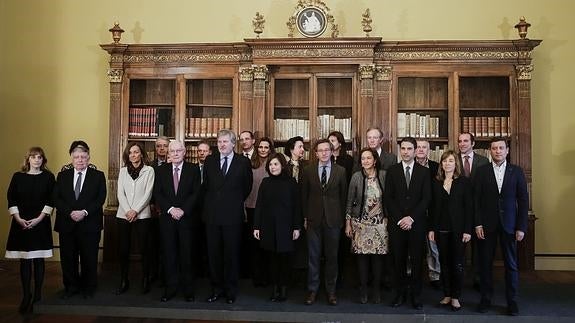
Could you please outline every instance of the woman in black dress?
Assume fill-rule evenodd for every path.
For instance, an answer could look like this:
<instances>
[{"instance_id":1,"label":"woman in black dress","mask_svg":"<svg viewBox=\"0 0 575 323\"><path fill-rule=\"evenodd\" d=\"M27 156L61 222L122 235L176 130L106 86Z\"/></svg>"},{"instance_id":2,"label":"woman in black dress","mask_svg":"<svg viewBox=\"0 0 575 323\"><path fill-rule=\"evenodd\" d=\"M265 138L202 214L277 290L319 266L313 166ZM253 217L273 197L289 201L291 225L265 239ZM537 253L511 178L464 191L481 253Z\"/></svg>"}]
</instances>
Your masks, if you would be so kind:
<instances>
[{"instance_id":1,"label":"woman in black dress","mask_svg":"<svg viewBox=\"0 0 575 323\"><path fill-rule=\"evenodd\" d=\"M53 207L52 193L55 182L55 177L46 167L47 159L42 148L38 147L31 147L27 153L21 171L13 174L7 193L9 212L12 217L12 221L8 238L5 258L20 259L20 272L23 291L23 297L19 307L21 313L31 311L32 303L40 300L45 268L44 258L52 257L52 250L53 246L50 217ZM32 298L31 290L32 268L34 269L34 293Z\"/></svg>"},{"instance_id":2,"label":"woman in black dress","mask_svg":"<svg viewBox=\"0 0 575 323\"><path fill-rule=\"evenodd\" d=\"M434 204L432 208L430 223L429 240L437 242L441 269L441 283L443 287L444 297L439 304L443 306L450 306L453 311L458 311L462 306L459 300L463 280L465 244L470 241L473 226L472 221L472 188L469 179L462 175L462 168L456 153L451 150L442 153L439 171L432 184Z\"/></svg>"},{"instance_id":3,"label":"woman in black dress","mask_svg":"<svg viewBox=\"0 0 575 323\"><path fill-rule=\"evenodd\" d=\"M270 177L264 178L260 186L256 204L253 233L254 237L260 241L260 247L269 252L270 262L270 272L273 284L273 291L270 300L274 302L286 301L287 287L290 270L290 253L294 251L294 245L293 241L299 238L301 223L301 212L299 191L295 180L286 171L286 160L281 154L273 154L265 165ZM266 264L259 264L266 267Z\"/></svg>"}]
</instances>

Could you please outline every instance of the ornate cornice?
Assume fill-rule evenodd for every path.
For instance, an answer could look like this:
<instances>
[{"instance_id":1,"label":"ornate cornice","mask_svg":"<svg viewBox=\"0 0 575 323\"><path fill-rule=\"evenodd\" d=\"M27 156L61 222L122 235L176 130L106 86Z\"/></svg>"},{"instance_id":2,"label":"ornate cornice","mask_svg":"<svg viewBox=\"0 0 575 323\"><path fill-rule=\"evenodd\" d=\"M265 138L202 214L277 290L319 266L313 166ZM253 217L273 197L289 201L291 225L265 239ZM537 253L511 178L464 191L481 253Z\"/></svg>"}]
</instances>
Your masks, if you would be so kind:
<instances>
[{"instance_id":1,"label":"ornate cornice","mask_svg":"<svg viewBox=\"0 0 575 323\"><path fill-rule=\"evenodd\" d=\"M445 51L436 50L434 51L382 51L375 54L376 59L399 61L426 60L487 60L516 59L520 57L519 52L515 51L455 51L457 50ZM526 53L529 57L530 52Z\"/></svg>"},{"instance_id":2,"label":"ornate cornice","mask_svg":"<svg viewBox=\"0 0 575 323\"><path fill-rule=\"evenodd\" d=\"M392 80L392 66L388 65L377 65L375 68L375 76L377 81L388 81Z\"/></svg>"},{"instance_id":3,"label":"ornate cornice","mask_svg":"<svg viewBox=\"0 0 575 323\"><path fill-rule=\"evenodd\" d=\"M309 48L307 49L255 49L252 54L253 58L287 57L292 58L328 57L373 57L373 49L340 48Z\"/></svg>"},{"instance_id":4,"label":"ornate cornice","mask_svg":"<svg viewBox=\"0 0 575 323\"><path fill-rule=\"evenodd\" d=\"M108 69L107 75L108 75L110 84L111 83L122 83L123 71L122 69Z\"/></svg>"},{"instance_id":5,"label":"ornate cornice","mask_svg":"<svg viewBox=\"0 0 575 323\"><path fill-rule=\"evenodd\" d=\"M375 70L375 65L373 64L368 64L364 65L360 65L358 68L358 71L360 75L360 79L373 79Z\"/></svg>"},{"instance_id":6,"label":"ornate cornice","mask_svg":"<svg viewBox=\"0 0 575 323\"><path fill-rule=\"evenodd\" d=\"M531 80L531 73L533 70L534 66L530 64L528 65L517 65L515 66L517 74L517 79L522 80Z\"/></svg>"},{"instance_id":7,"label":"ornate cornice","mask_svg":"<svg viewBox=\"0 0 575 323\"><path fill-rule=\"evenodd\" d=\"M123 62L126 63L189 63L206 62L204 63L213 62L219 63L226 62L236 62L244 60L250 60L252 57L246 57L245 54L239 53L189 53L151 54L144 53L140 54L128 54L123 56Z\"/></svg>"}]
</instances>

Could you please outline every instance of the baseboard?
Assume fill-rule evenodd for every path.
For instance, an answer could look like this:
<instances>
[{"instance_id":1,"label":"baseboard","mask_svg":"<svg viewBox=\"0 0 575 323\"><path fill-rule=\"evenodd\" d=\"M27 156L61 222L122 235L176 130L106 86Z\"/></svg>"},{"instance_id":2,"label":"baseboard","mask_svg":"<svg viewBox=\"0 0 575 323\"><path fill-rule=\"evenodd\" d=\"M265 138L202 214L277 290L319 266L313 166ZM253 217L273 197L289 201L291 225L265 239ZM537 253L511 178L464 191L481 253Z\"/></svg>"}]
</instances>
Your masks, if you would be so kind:
<instances>
[{"instance_id":1,"label":"baseboard","mask_svg":"<svg viewBox=\"0 0 575 323\"><path fill-rule=\"evenodd\" d=\"M535 256L535 270L556 270L571 271L575 271L575 255L571 254L550 254L548 255L542 254Z\"/></svg>"}]
</instances>

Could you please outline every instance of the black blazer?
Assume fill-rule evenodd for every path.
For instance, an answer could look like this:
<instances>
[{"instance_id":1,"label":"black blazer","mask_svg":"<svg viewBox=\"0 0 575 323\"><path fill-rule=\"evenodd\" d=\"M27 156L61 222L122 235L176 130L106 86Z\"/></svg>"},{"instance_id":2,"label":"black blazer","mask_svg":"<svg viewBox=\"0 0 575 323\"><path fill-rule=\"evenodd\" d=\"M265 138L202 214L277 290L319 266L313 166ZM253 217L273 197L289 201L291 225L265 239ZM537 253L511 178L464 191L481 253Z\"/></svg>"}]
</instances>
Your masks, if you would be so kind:
<instances>
[{"instance_id":1,"label":"black blazer","mask_svg":"<svg viewBox=\"0 0 575 323\"><path fill-rule=\"evenodd\" d=\"M415 162L412 170L409 189L407 187L402 163L400 162L390 167L387 172L385 186L384 203L388 212L389 221L387 226L392 229L397 229L401 230L397 224L404 216L411 216L414 221L411 230L425 232L427 229L427 220L426 222L427 209L431 199L431 190L430 173L429 169Z\"/></svg>"},{"instance_id":2,"label":"black blazer","mask_svg":"<svg viewBox=\"0 0 575 323\"><path fill-rule=\"evenodd\" d=\"M103 207L106 197L106 180L103 172L88 167L86 170L84 181L78 200L76 200L74 190L74 169L66 169L58 174L54 191L54 201L57 209L54 230L57 232L71 232L75 230L82 232L97 232L103 230ZM82 221L76 222L71 219L70 214L74 210L85 210L89 213Z\"/></svg>"},{"instance_id":3,"label":"black blazer","mask_svg":"<svg viewBox=\"0 0 575 323\"><path fill-rule=\"evenodd\" d=\"M485 232L495 232L500 225L507 234L514 234L518 230L526 233L527 229L529 202L526 180L523 171L519 166L507 163L502 186L501 193L499 193L492 163L479 167L474 184L475 202L475 226L482 225Z\"/></svg>"},{"instance_id":4,"label":"black blazer","mask_svg":"<svg viewBox=\"0 0 575 323\"><path fill-rule=\"evenodd\" d=\"M433 179L436 178L439 167L439 163L436 162L431 160L428 160L428 164L431 178L432 180L432 185L433 183Z\"/></svg>"},{"instance_id":5,"label":"black blazer","mask_svg":"<svg viewBox=\"0 0 575 323\"><path fill-rule=\"evenodd\" d=\"M204 196L203 215L203 219L206 224L217 225L233 225L242 224L244 217L244 202L251 191L253 180L251 164L248 158L235 152L225 177L220 168L220 154L216 153L207 157L204 164L204 180L202 186Z\"/></svg>"},{"instance_id":6,"label":"black blazer","mask_svg":"<svg viewBox=\"0 0 575 323\"><path fill-rule=\"evenodd\" d=\"M180 208L184 211L184 215L179 222L193 223L199 219L199 215L195 215L194 209L200 188L200 177L198 166L183 161L178 187L178 192L174 192L173 177L173 169L172 163L166 163L156 168L154 187L154 196L156 205L160 212L160 216L167 215L168 210L172 207L176 207Z\"/></svg>"},{"instance_id":7,"label":"black blazer","mask_svg":"<svg viewBox=\"0 0 575 323\"><path fill-rule=\"evenodd\" d=\"M430 213L430 231L438 231L441 226L442 211L446 209L450 220L450 227L452 232L472 234L473 230L473 197L471 181L463 175L453 180L449 196L447 202L443 198L445 191L443 187L443 181L435 179L432 181L433 193L433 206Z\"/></svg>"},{"instance_id":8,"label":"black blazer","mask_svg":"<svg viewBox=\"0 0 575 323\"><path fill-rule=\"evenodd\" d=\"M483 166L487 164L490 164L489 159L483 156L476 153L474 153L473 162L472 160L471 169L471 173L470 175L472 183L474 182L476 175L478 169ZM464 161L463 160L460 153L459 155L458 153L458 158L462 168L461 169L463 170Z\"/></svg>"}]
</instances>

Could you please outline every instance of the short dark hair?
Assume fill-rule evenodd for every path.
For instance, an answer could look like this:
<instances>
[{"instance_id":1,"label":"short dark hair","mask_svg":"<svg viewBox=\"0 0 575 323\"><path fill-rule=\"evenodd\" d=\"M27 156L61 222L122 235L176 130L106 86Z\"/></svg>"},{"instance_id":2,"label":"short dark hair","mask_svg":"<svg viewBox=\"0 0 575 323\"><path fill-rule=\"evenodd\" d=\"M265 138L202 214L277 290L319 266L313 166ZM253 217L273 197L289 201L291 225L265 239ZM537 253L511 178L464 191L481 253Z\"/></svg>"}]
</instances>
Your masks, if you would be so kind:
<instances>
[{"instance_id":1,"label":"short dark hair","mask_svg":"<svg viewBox=\"0 0 575 323\"><path fill-rule=\"evenodd\" d=\"M359 153L359 162L361 167L361 157L364 152L370 152L374 158L375 160L375 169L379 171L381 168L381 162L379 156L379 155L375 149L367 147L363 148L362 148Z\"/></svg>"},{"instance_id":2,"label":"short dark hair","mask_svg":"<svg viewBox=\"0 0 575 323\"><path fill-rule=\"evenodd\" d=\"M458 135L460 136L466 134L467 134L471 137L470 138L471 143L474 143L475 141L475 137L473 133L469 132L462 132Z\"/></svg>"},{"instance_id":3,"label":"short dark hair","mask_svg":"<svg viewBox=\"0 0 575 323\"><path fill-rule=\"evenodd\" d=\"M272 153L269 157L265 165L266 171L271 177L272 175L269 170L269 165L271 161L271 160L276 159L278 160L282 168L281 174L280 176L288 175L287 174L286 168L287 170L287 162L284 156L283 156L279 153Z\"/></svg>"},{"instance_id":4,"label":"short dark hair","mask_svg":"<svg viewBox=\"0 0 575 323\"><path fill-rule=\"evenodd\" d=\"M417 146L417 142L415 138L411 137L406 137L402 138L400 142L400 147L402 143L405 142L411 143L415 149Z\"/></svg>"},{"instance_id":5,"label":"short dark hair","mask_svg":"<svg viewBox=\"0 0 575 323\"><path fill-rule=\"evenodd\" d=\"M242 130L244 131L241 131L239 135L241 136L241 134L246 133L248 133L249 134L251 139L254 139L254 135L252 131L246 130Z\"/></svg>"},{"instance_id":6,"label":"short dark hair","mask_svg":"<svg viewBox=\"0 0 575 323\"><path fill-rule=\"evenodd\" d=\"M327 137L329 140L329 137L334 136L340 144L340 145L344 145L345 143L345 139L343 135L340 131L331 131Z\"/></svg>"},{"instance_id":7,"label":"short dark hair","mask_svg":"<svg viewBox=\"0 0 575 323\"><path fill-rule=\"evenodd\" d=\"M505 137L498 136L491 138L489 142L490 146L490 148L492 143L501 141L505 142L506 148L510 147L509 146L509 144L506 138Z\"/></svg>"},{"instance_id":8,"label":"short dark hair","mask_svg":"<svg viewBox=\"0 0 575 323\"><path fill-rule=\"evenodd\" d=\"M89 153L90 151L89 147L85 141L81 140L75 140L77 141L73 141L69 149L69 154L73 154L71 153L78 148L79 148L85 152Z\"/></svg>"},{"instance_id":9,"label":"short dark hair","mask_svg":"<svg viewBox=\"0 0 575 323\"><path fill-rule=\"evenodd\" d=\"M122 155L122 159L124 163L124 166L128 166L131 163L129 159L130 149L136 145L139 149L142 156L141 160L142 164L147 165L149 164L148 156L143 147L140 143L136 142L130 142L125 148Z\"/></svg>"},{"instance_id":10,"label":"short dark hair","mask_svg":"<svg viewBox=\"0 0 575 323\"><path fill-rule=\"evenodd\" d=\"M304 143L304 141L303 137L299 136L296 136L289 139L288 140L284 148L284 154L289 157L291 158L291 152L295 147L295 145L297 141L302 141L300 142Z\"/></svg>"},{"instance_id":11,"label":"short dark hair","mask_svg":"<svg viewBox=\"0 0 575 323\"><path fill-rule=\"evenodd\" d=\"M325 143L329 144L330 150L333 151L334 149L334 147L332 143L327 139L323 138L316 141L314 145L314 151L318 152L317 151L317 149L319 145Z\"/></svg>"}]
</instances>

